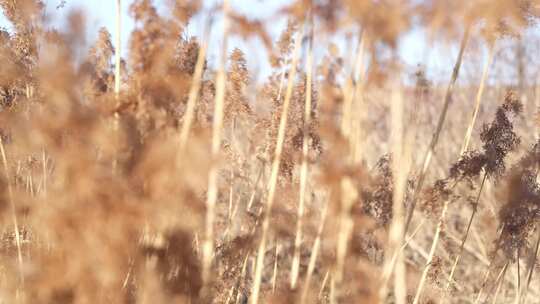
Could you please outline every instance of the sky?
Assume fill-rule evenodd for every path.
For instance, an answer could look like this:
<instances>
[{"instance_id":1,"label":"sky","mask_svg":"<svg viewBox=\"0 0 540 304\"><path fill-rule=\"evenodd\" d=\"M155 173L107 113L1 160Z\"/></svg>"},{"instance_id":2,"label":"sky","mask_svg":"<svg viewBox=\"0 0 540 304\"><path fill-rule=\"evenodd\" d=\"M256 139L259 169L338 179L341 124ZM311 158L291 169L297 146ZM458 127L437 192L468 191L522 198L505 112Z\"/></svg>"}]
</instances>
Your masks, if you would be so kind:
<instances>
[{"instance_id":1,"label":"sky","mask_svg":"<svg viewBox=\"0 0 540 304\"><path fill-rule=\"evenodd\" d=\"M399 55L405 65L412 69L421 63L427 68L428 74L431 78L449 78L451 70L452 63L458 52L457 45L441 43L427 43L426 34L422 29L414 28L402 37L399 43ZM52 20L49 26L61 29L69 13L75 10L81 10L86 13L87 35L88 45L95 41L99 28L104 26L109 30L115 43L115 22L116 0L44 0L47 7L47 17ZM287 23L283 18L276 18L276 13L288 0L230 0L235 11L248 15L252 18L262 18L268 20L267 29L275 41ZM250 70L256 75L259 80L267 75L270 70L266 54L260 41L255 40L245 41L237 37L232 37L229 42L229 50L238 47L244 51ZM125 57L128 42L127 33L131 32L135 25L128 11L131 0L122 0L122 53ZM220 24L218 19L211 37L208 58L210 65L217 62L222 41L219 29ZM200 16L193 19L187 30L187 35L201 36L203 20ZM204 0L205 8L218 4L221 0ZM482 62L485 52L480 46L480 56L470 59ZM0 13L0 26L9 28L9 24ZM157 5L162 13L166 13L164 5ZM344 46L342 41L337 41L337 45ZM57 8L62 2L66 2L63 7ZM157 0L153 2L159 3L164 1Z\"/></svg>"}]
</instances>

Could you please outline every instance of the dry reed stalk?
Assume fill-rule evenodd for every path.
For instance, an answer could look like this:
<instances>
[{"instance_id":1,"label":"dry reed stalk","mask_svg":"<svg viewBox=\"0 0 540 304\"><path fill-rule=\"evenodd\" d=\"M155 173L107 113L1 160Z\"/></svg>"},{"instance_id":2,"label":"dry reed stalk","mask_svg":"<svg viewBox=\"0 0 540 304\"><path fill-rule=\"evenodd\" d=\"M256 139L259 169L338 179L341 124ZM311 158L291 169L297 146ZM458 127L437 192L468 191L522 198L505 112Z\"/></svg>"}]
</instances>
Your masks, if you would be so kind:
<instances>
[{"instance_id":1,"label":"dry reed stalk","mask_svg":"<svg viewBox=\"0 0 540 304\"><path fill-rule=\"evenodd\" d=\"M465 32L461 40L459 53L454 66L451 79L445 92L443 108L440 114L436 129L426 152L424 155L421 169L417 184L414 191L411 203L411 206L406 219L404 231L406 233L409 227L415 210L417 201L422 189L429 166L439 140L439 137L445 122L454 86L457 80L459 73L465 48L468 45L471 23L466 26Z\"/></svg>"},{"instance_id":2,"label":"dry reed stalk","mask_svg":"<svg viewBox=\"0 0 540 304\"><path fill-rule=\"evenodd\" d=\"M230 176L229 193L228 212L227 216L229 223L228 227L226 228L229 228L232 220L233 212L234 189L234 181L235 177L234 166L230 166ZM233 117L233 120L231 124L231 146L234 142L234 136L235 132L234 128L235 124L235 120Z\"/></svg>"},{"instance_id":3,"label":"dry reed stalk","mask_svg":"<svg viewBox=\"0 0 540 304\"><path fill-rule=\"evenodd\" d=\"M47 196L47 160L45 152L45 149L43 149L42 152L42 170L43 178L42 176L43 182L42 180L43 186L42 188L44 196Z\"/></svg>"},{"instance_id":4,"label":"dry reed stalk","mask_svg":"<svg viewBox=\"0 0 540 304\"><path fill-rule=\"evenodd\" d=\"M262 225L262 232L261 239L257 254L255 272L255 276L252 288L250 303L254 304L258 303L259 294L264 264L264 256L266 252L266 240L268 236L270 221L270 216L274 202L280 165L281 161L281 157L287 124L290 101L292 96L295 77L296 77L296 67L299 59L299 55L304 32L304 27L303 25L294 43L293 58L290 68L286 92L285 98L283 103L275 149L268 189L268 194L266 204L266 208Z\"/></svg>"},{"instance_id":5,"label":"dry reed stalk","mask_svg":"<svg viewBox=\"0 0 540 304\"><path fill-rule=\"evenodd\" d=\"M480 85L476 97L476 102L471 121L466 132L460 154L460 158L468 148L470 138L476 119L482 98L483 91L488 72L489 67L493 57L493 45L490 45L488 58L484 66ZM452 282L456 267L464 251L465 244L469 234L474 217L477 211L478 202L487 177L487 173L484 173L481 186L479 190L472 214L469 220L465 235L462 240L458 254L455 259L448 278L446 287L444 297L448 291ZM430 257L423 272L422 279L426 276L431 266L431 260L432 258L431 253L434 253L439 239L439 232L445 220L446 212L449 202L446 200L443 207L443 211L439 219L439 223L437 227L437 231L433 240L432 246L432 250L430 251ZM417 291L417 295L415 298L419 297L419 293L422 291L424 280L422 280ZM411 219L415 200L413 197L413 205L408 221ZM462 46L460 50L460 58L461 58L464 45L462 40ZM419 186L415 191L415 197L416 195L416 191L420 191ZM420 180L423 180L423 173ZM469 36L467 32L465 36Z\"/></svg>"},{"instance_id":6,"label":"dry reed stalk","mask_svg":"<svg viewBox=\"0 0 540 304\"><path fill-rule=\"evenodd\" d=\"M491 273L492 260L487 270L482 281L482 284L480 289L474 302L472 303L476 304L480 303L480 300L482 296L483 290L485 287L489 278L489 276Z\"/></svg>"},{"instance_id":7,"label":"dry reed stalk","mask_svg":"<svg viewBox=\"0 0 540 304\"><path fill-rule=\"evenodd\" d=\"M387 290L388 282L392 274L399 255L403 253L406 248L410 245L412 249L416 251L422 257L427 260L427 253L425 253L421 247L417 245L415 246L414 238L426 221L424 219L418 225L412 233L408 236L399 249L395 251L390 262L388 266L383 267L383 272L381 276L381 291L379 292L380 298L383 295L387 294Z\"/></svg>"},{"instance_id":8,"label":"dry reed stalk","mask_svg":"<svg viewBox=\"0 0 540 304\"><path fill-rule=\"evenodd\" d=\"M336 260L335 273L332 277L339 285L343 277L343 272L348 246L348 242L353 226L353 222L350 216L350 211L358 196L357 191L349 176L343 176L341 179L341 205L339 219L339 227L338 238L336 246ZM354 69L352 74L348 79L344 91L344 99L342 111L341 130L349 145L348 155L346 156L350 163L352 159L351 155L353 142L351 138L352 120L352 107L354 100L354 94L357 81L353 81L358 78L359 71ZM359 67L364 57L364 46L365 37L364 32L362 32L355 62L355 68Z\"/></svg>"},{"instance_id":9,"label":"dry reed stalk","mask_svg":"<svg viewBox=\"0 0 540 304\"><path fill-rule=\"evenodd\" d=\"M204 70L204 65L206 58L206 54L208 46L208 41L211 28L210 19L209 17L205 27L202 43L199 48L193 76L188 95L188 100L186 106L186 110L183 119L180 135L180 151L183 151L186 145L194 118L197 99L200 90L202 77Z\"/></svg>"},{"instance_id":10,"label":"dry reed stalk","mask_svg":"<svg viewBox=\"0 0 540 304\"><path fill-rule=\"evenodd\" d=\"M497 286L496 288L492 302L493 304L497 303L497 299L502 285L504 281L504 277L506 273L509 263L508 261L501 270L498 275L496 281Z\"/></svg>"},{"instance_id":11,"label":"dry reed stalk","mask_svg":"<svg viewBox=\"0 0 540 304\"><path fill-rule=\"evenodd\" d=\"M272 284L272 293L275 293L276 287L277 278L278 272L278 263L279 257L280 245L279 240L276 240L275 255L274 265L273 270L272 281L271 286Z\"/></svg>"},{"instance_id":12,"label":"dry reed stalk","mask_svg":"<svg viewBox=\"0 0 540 304\"><path fill-rule=\"evenodd\" d=\"M115 17L116 24L116 39L115 62L115 82L114 91L117 99L120 92L120 87L121 79L120 81L121 71L121 0L116 0L116 19Z\"/></svg>"},{"instance_id":13,"label":"dry reed stalk","mask_svg":"<svg viewBox=\"0 0 540 304\"><path fill-rule=\"evenodd\" d=\"M423 289L425 282L428 273L431 268L431 263L439 241L440 233L443 228L449 203L448 198L444 202L443 209L440 217L439 218L434 238L433 238L431 247L429 255L425 266L422 275L421 280L417 289L415 300L414 304L416 304L419 299L421 293ZM473 219L476 213L481 193L484 186L487 178L487 174L484 174L480 188L473 208L473 212L470 217L466 232L461 242L459 251L454 262L450 273L447 279L447 284L445 289L445 293L443 293L443 301L453 281L453 277L455 270L460 258L464 252L465 244L471 228ZM457 185L457 181L451 188L452 189Z\"/></svg>"},{"instance_id":14,"label":"dry reed stalk","mask_svg":"<svg viewBox=\"0 0 540 304\"><path fill-rule=\"evenodd\" d=\"M5 177L7 185L9 202L12 220L15 236L16 245L17 249L17 259L19 268L20 280L22 286L24 287L23 261L21 241L21 237L19 227L16 208L14 200L14 196L8 164L6 155L2 136L0 136L0 152L4 169Z\"/></svg>"},{"instance_id":15,"label":"dry reed stalk","mask_svg":"<svg viewBox=\"0 0 540 304\"><path fill-rule=\"evenodd\" d=\"M230 287L228 295L226 299L225 304L229 304L234 292L234 285Z\"/></svg>"},{"instance_id":16,"label":"dry reed stalk","mask_svg":"<svg viewBox=\"0 0 540 304\"><path fill-rule=\"evenodd\" d=\"M116 3L115 27L116 33L116 37L115 62L114 85L114 89L116 104L117 107L119 104L121 76L121 14L121 0L117 0ZM115 134L118 134L119 128L119 114L116 110L113 115L113 129ZM115 151L115 156L112 162L112 172L116 174L118 163L118 156L117 158L118 151ZM118 143L115 144L118 146Z\"/></svg>"},{"instance_id":17,"label":"dry reed stalk","mask_svg":"<svg viewBox=\"0 0 540 304\"><path fill-rule=\"evenodd\" d=\"M383 274L391 276L395 266L394 287L394 296L397 304L405 304L407 295L405 278L406 272L401 248L404 238L403 228L404 222L403 204L405 197L405 191L407 183L407 174L410 168L410 156L405 146L410 147L410 140L404 140L403 110L404 111L402 90L397 79L392 92L391 116L392 124L391 135L393 176L395 188L393 194L392 221L390 224L388 249L383 266ZM379 297L384 302L387 296L387 280L383 279L383 283L379 291Z\"/></svg>"},{"instance_id":18,"label":"dry reed stalk","mask_svg":"<svg viewBox=\"0 0 540 304\"><path fill-rule=\"evenodd\" d=\"M519 304L521 301L521 276L520 257L520 249L518 248L516 248L516 256L517 260L516 267L517 271L516 276L516 292L514 304Z\"/></svg>"},{"instance_id":19,"label":"dry reed stalk","mask_svg":"<svg viewBox=\"0 0 540 304\"><path fill-rule=\"evenodd\" d=\"M473 304L477 304L479 303L482 296L483 291L487 284L490 275L492 270L492 266L496 257L495 253L490 260L490 262L484 275L480 289L478 292L477 296L474 301ZM498 248L502 239L502 235L504 234L505 230L505 226L503 225L500 232L495 245L495 248Z\"/></svg>"},{"instance_id":20,"label":"dry reed stalk","mask_svg":"<svg viewBox=\"0 0 540 304\"><path fill-rule=\"evenodd\" d=\"M326 222L328 207L328 202L326 202L323 208L321 215L321 219L320 219L316 238L313 244L309 261L305 280L300 301L300 304L305 303L310 286L313 273L314 272L318 256L318 253L320 249L321 238L324 228Z\"/></svg>"},{"instance_id":21,"label":"dry reed stalk","mask_svg":"<svg viewBox=\"0 0 540 304\"><path fill-rule=\"evenodd\" d=\"M290 275L290 285L291 289L295 289L296 287L300 263L300 255L302 239L302 225L307 188L308 172L309 135L309 128L311 121L312 95L312 63L313 33L313 29L310 34L309 44L307 52L306 71L306 93L304 109L304 121L302 147L302 157L300 183L300 188L297 218L297 222L294 249L294 253Z\"/></svg>"},{"instance_id":22,"label":"dry reed stalk","mask_svg":"<svg viewBox=\"0 0 540 304\"><path fill-rule=\"evenodd\" d=\"M258 187L260 181L261 181L265 166L265 165L263 162L260 169L252 189L251 192L251 194L248 203L246 207L246 211L250 211L252 206L254 202L257 191L257 187Z\"/></svg>"},{"instance_id":23,"label":"dry reed stalk","mask_svg":"<svg viewBox=\"0 0 540 304\"><path fill-rule=\"evenodd\" d=\"M352 140L350 144L350 154L353 165L358 165L362 160L362 140L363 138L362 125L365 116L364 99L363 100L365 77L364 73L365 45L367 44L368 38L367 33L364 32L359 46L361 54L357 58L355 65L356 77L353 96L353 103L352 107L355 114L352 118L351 134Z\"/></svg>"},{"instance_id":24,"label":"dry reed stalk","mask_svg":"<svg viewBox=\"0 0 540 304\"><path fill-rule=\"evenodd\" d=\"M482 74L478 90L476 96L475 105L472 116L465 135L464 140L461 147L460 155L463 155L468 149L472 133L477 117L481 103L487 77L489 73L489 68L493 60L494 54L494 42L489 44L488 51L488 55L487 59L484 63Z\"/></svg>"},{"instance_id":25,"label":"dry reed stalk","mask_svg":"<svg viewBox=\"0 0 540 304\"><path fill-rule=\"evenodd\" d=\"M212 147L211 151L213 164L210 169L209 176L207 200L206 202L207 208L206 214L205 237L203 244L202 274L203 286L208 287L210 276L210 271L214 249L214 229L215 209L218 193L218 187L217 183L218 175L218 169L217 159L219 154L221 143L221 132L223 121L223 113L225 94L225 87L226 77L225 68L227 57L227 43L229 27L229 22L228 18L229 10L229 0L223 0L223 12L224 16L223 23L223 41L220 64L217 72L216 83L215 105L214 110L212 132Z\"/></svg>"},{"instance_id":26,"label":"dry reed stalk","mask_svg":"<svg viewBox=\"0 0 540 304\"><path fill-rule=\"evenodd\" d=\"M468 252L471 256L475 258L480 262L485 265L489 265L489 261L487 252L485 248L482 249L482 252L479 252L466 244L464 247L464 251ZM447 231L446 233L450 240L455 243L455 244L460 245L462 241L462 238L459 238L451 232ZM480 242L482 241L479 238L475 241ZM474 226L470 228L474 231Z\"/></svg>"},{"instance_id":27,"label":"dry reed stalk","mask_svg":"<svg viewBox=\"0 0 540 304\"><path fill-rule=\"evenodd\" d=\"M487 177L487 173L484 174L475 202L473 206L473 210L469 219L465 234L462 239L459 250L457 255L452 266L445 290L445 294L449 291L455 271L457 266L464 251L465 246L472 224L474 218L477 212L479 201L481 196L482 190L485 184Z\"/></svg>"},{"instance_id":28,"label":"dry reed stalk","mask_svg":"<svg viewBox=\"0 0 540 304\"><path fill-rule=\"evenodd\" d=\"M439 219L435 233L428 256L427 260L422 273L420 281L416 290L416 293L412 304L418 304L430 269L432 265L433 258L434 258L437 247L443 227L444 223L444 219L446 218L446 214L448 210L448 205L449 200L445 200L440 218Z\"/></svg>"},{"instance_id":29,"label":"dry reed stalk","mask_svg":"<svg viewBox=\"0 0 540 304\"><path fill-rule=\"evenodd\" d=\"M245 279L247 270L247 267L249 259L251 252L248 252L244 260L241 271L239 283L241 284ZM236 297L235 304L240 304L241 298L242 293L238 289Z\"/></svg>"},{"instance_id":30,"label":"dry reed stalk","mask_svg":"<svg viewBox=\"0 0 540 304\"><path fill-rule=\"evenodd\" d=\"M318 295L318 299L322 299L324 291L326 287L327 282L330 275L330 270L327 270L324 277L320 287Z\"/></svg>"},{"instance_id":31,"label":"dry reed stalk","mask_svg":"<svg viewBox=\"0 0 540 304\"><path fill-rule=\"evenodd\" d=\"M530 283L532 279L537 258L540 245L540 227L538 227L538 237L535 243L534 251L531 252L531 258L529 259L529 263L527 273L527 279L523 293L523 297L524 303L526 303L529 289Z\"/></svg>"}]
</instances>

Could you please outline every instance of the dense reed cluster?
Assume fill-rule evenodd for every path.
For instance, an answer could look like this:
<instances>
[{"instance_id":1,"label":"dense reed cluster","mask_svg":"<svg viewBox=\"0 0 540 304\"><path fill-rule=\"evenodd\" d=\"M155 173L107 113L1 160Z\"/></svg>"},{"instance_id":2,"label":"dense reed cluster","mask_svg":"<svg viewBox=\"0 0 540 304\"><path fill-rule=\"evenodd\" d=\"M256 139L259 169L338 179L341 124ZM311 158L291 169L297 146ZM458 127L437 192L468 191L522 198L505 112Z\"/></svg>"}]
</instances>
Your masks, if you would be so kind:
<instances>
[{"instance_id":1,"label":"dense reed cluster","mask_svg":"<svg viewBox=\"0 0 540 304\"><path fill-rule=\"evenodd\" d=\"M498 45L524 40L524 31L536 27L540 2L531 0L421 1L292 0L270 17L258 19L235 11L235 1L225 1L214 7L197 0L162 1L140 0L126 1L135 24L134 31L118 33L130 48L123 52L107 28L100 28L89 45L84 11L71 11L63 28L52 28L44 0L0 0L0 7L11 28L0 30L0 303L440 303L538 303L540 278L537 256L540 242L540 147L537 110L540 103L536 78L519 87L512 83L495 83L486 76L499 59ZM421 28L432 42L460 46L454 65L444 82L433 79L421 66L409 69L399 57L402 38L412 29ZM459 81L461 67L471 54L487 56L480 80ZM233 37L257 42L260 54L252 54L229 43ZM262 80L251 69L253 57L269 61L269 69ZM275 19L289 20L279 37L273 37L268 30ZM200 18L205 28L193 30L193 18ZM63 10L70 1L61 1L56 9Z\"/></svg>"}]
</instances>

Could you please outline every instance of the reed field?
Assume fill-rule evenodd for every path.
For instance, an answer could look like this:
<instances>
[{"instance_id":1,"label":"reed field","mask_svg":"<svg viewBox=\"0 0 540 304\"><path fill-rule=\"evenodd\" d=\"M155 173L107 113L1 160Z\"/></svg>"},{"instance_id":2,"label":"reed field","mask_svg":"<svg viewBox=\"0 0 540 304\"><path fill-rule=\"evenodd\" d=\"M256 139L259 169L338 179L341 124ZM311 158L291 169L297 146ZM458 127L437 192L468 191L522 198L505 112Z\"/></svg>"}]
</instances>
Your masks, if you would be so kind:
<instances>
[{"instance_id":1,"label":"reed field","mask_svg":"<svg viewBox=\"0 0 540 304\"><path fill-rule=\"evenodd\" d=\"M97 29L90 40L85 10L72 10L58 28L45 11L48 4L39 0L0 0L0 9L11 26L0 29L0 304L175 303L183 304L344 303L540 303L540 115L540 0L290 0L266 17L253 17L238 8L251 2L269 6L273 0L111 0L116 27ZM436 76L422 57L417 68L403 62L402 39L415 28L427 43L425 48L449 48L443 61L447 66ZM121 29L121 5L126 6L135 25L131 32ZM253 42L259 47L240 48L238 41ZM251 68L262 61L268 67L259 72ZM58 11L70 0L58 2Z\"/></svg>"}]
</instances>

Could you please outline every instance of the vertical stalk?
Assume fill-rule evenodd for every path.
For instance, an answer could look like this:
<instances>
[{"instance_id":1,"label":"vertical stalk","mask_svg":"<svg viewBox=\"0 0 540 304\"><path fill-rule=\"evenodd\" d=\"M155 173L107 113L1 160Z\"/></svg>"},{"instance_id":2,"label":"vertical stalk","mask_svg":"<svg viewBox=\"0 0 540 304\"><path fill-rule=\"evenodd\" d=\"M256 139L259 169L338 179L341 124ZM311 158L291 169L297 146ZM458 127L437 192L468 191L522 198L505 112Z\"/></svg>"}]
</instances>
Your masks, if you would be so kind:
<instances>
[{"instance_id":1,"label":"vertical stalk","mask_svg":"<svg viewBox=\"0 0 540 304\"><path fill-rule=\"evenodd\" d=\"M291 268L290 281L291 290L296 288L300 262L300 255L302 239L302 228L305 199L307 190L308 168L309 138L309 129L311 121L312 95L312 59L313 37L313 27L310 34L309 46L307 51L306 74L306 95L304 109L303 141L302 148L302 157L300 183L300 188L296 232L294 247L294 254Z\"/></svg>"},{"instance_id":2,"label":"vertical stalk","mask_svg":"<svg viewBox=\"0 0 540 304\"><path fill-rule=\"evenodd\" d=\"M258 303L259 294L266 250L266 243L269 229L271 212L274 202L280 165L281 161L281 157L287 124L290 101L292 96L297 64L304 32L304 26L302 26L294 45L292 64L290 68L286 92L285 98L283 103L274 156L269 183L269 187L264 217L262 225L262 232L261 239L257 254L255 270L255 276L252 288L250 303L254 304Z\"/></svg>"},{"instance_id":3,"label":"vertical stalk","mask_svg":"<svg viewBox=\"0 0 540 304\"><path fill-rule=\"evenodd\" d=\"M479 304L482 297L484 289L486 286L490 275L492 270L492 266L496 257L495 253L490 260L487 271L486 272L482 280L482 284L474 301L473 304ZM495 245L496 250L499 248L502 237L505 231L505 226L503 225Z\"/></svg>"},{"instance_id":4,"label":"vertical stalk","mask_svg":"<svg viewBox=\"0 0 540 304\"><path fill-rule=\"evenodd\" d=\"M495 292L492 303L494 304L497 303L497 299L502 285L504 281L504 277L506 273L507 267L508 269L509 262L507 262L502 269L497 277L496 282L497 286Z\"/></svg>"},{"instance_id":5,"label":"vertical stalk","mask_svg":"<svg viewBox=\"0 0 540 304\"><path fill-rule=\"evenodd\" d=\"M516 248L516 255L517 263L516 267L517 267L516 281L517 281L515 300L514 304L519 304L521 300L521 276L520 257L520 249L518 248Z\"/></svg>"},{"instance_id":6,"label":"vertical stalk","mask_svg":"<svg viewBox=\"0 0 540 304\"><path fill-rule=\"evenodd\" d=\"M392 127L391 137L393 154L392 160L393 174L395 189L393 193L393 216L389 231L389 248L388 253L385 257L385 261L382 273L392 275L392 268L395 267L394 286L394 293L396 304L404 304L406 300L405 264L400 248L404 240L403 228L404 224L403 202L405 197L405 191L407 180L407 173L409 170L409 159L404 150L406 142L403 139L404 135L403 116L403 100L401 86L398 78L392 92L392 103L391 107ZM385 299L387 295L387 285L383 284L380 289L380 295L381 299Z\"/></svg>"},{"instance_id":7,"label":"vertical stalk","mask_svg":"<svg viewBox=\"0 0 540 304\"><path fill-rule=\"evenodd\" d=\"M10 204L11 214L14 230L17 249L17 257L19 269L21 283L24 285L23 265L23 261L21 245L21 238L18 221L16 208L14 200L14 196L11 181L10 175L9 168L6 155L3 142L3 139L0 135L0 155L2 158L3 168L4 166L5 179L7 184L9 204Z\"/></svg>"},{"instance_id":8,"label":"vertical stalk","mask_svg":"<svg viewBox=\"0 0 540 304\"><path fill-rule=\"evenodd\" d=\"M321 238L324 228L327 216L328 208L328 202L326 202L323 208L318 228L317 235L312 247L311 254L309 261L306 277L301 295L300 304L304 304L306 302L307 296L310 286L312 275L315 269L316 263L318 257L318 253L320 249Z\"/></svg>"},{"instance_id":9,"label":"vertical stalk","mask_svg":"<svg viewBox=\"0 0 540 304\"><path fill-rule=\"evenodd\" d=\"M458 77L463 57L464 51L468 43L470 34L471 24L468 24L465 30L464 36L462 38L459 53L454 66L451 79L445 92L443 108L439 117L436 129L433 135L432 139L424 156L420 173L416 187L412 198L410 210L409 210L405 224L404 233L407 233L414 213L418 197L421 192L426 175L428 169L436 147L438 143L440 134L443 128L446 118L450 102L452 98L452 94L454 86Z\"/></svg>"},{"instance_id":10,"label":"vertical stalk","mask_svg":"<svg viewBox=\"0 0 540 304\"><path fill-rule=\"evenodd\" d=\"M279 255L280 249L280 245L279 240L276 240L275 255L274 265L273 269L272 282L272 293L275 293L277 283L278 267Z\"/></svg>"},{"instance_id":11,"label":"vertical stalk","mask_svg":"<svg viewBox=\"0 0 540 304\"><path fill-rule=\"evenodd\" d=\"M489 44L488 54L488 58L484 63L482 74L478 90L476 95L475 106L472 115L471 120L469 124L461 147L460 154L461 155L467 151L472 133L479 110L481 103L487 77L489 73L489 68L493 60L494 54L494 42Z\"/></svg>"},{"instance_id":12,"label":"vertical stalk","mask_svg":"<svg viewBox=\"0 0 540 304\"><path fill-rule=\"evenodd\" d=\"M427 278L427 276L431 267L431 264L435 255L436 250L438 243L440 239L440 235L443 229L444 223L444 219L446 215L448 208L448 201L446 199L443 207L441 216L438 223L432 243L431 247L426 264L422 273L420 281L416 290L416 293L412 304L418 304Z\"/></svg>"},{"instance_id":13,"label":"vertical stalk","mask_svg":"<svg viewBox=\"0 0 540 304\"><path fill-rule=\"evenodd\" d=\"M449 290L452 283L453 277L455 273L456 268L462 255L464 251L465 246L472 224L474 218L477 212L478 205L485 182L487 178L487 173L484 173L483 179L476 198L475 203L473 206L473 212L471 213L464 237L462 239L458 253L455 259L448 278L444 296Z\"/></svg>"},{"instance_id":14,"label":"vertical stalk","mask_svg":"<svg viewBox=\"0 0 540 304\"><path fill-rule=\"evenodd\" d=\"M527 279L523 293L524 304L525 303L526 303L530 284L533 275L536 262L540 244L540 227L538 227L538 233L539 231L538 237L535 243L535 249L531 254L531 259L530 257L528 268Z\"/></svg>"},{"instance_id":15,"label":"vertical stalk","mask_svg":"<svg viewBox=\"0 0 540 304\"><path fill-rule=\"evenodd\" d=\"M200 89L201 85L201 81L204 70L204 65L206 58L206 54L208 46L208 41L211 28L210 22L210 18L209 18L205 28L204 35L202 43L199 48L194 72L188 95L188 99L186 107L186 111L183 118L180 135L180 151L184 150L188 140L191 127L194 118L197 99Z\"/></svg>"},{"instance_id":16,"label":"vertical stalk","mask_svg":"<svg viewBox=\"0 0 540 304\"><path fill-rule=\"evenodd\" d=\"M220 152L221 140L221 135L223 120L223 113L225 93L225 84L226 78L225 67L227 55L227 42L229 26L228 14L229 12L229 0L223 0L223 12L224 16L223 23L223 41L220 64L217 72L216 83L216 88L215 103L213 119L212 142L211 151L213 164L210 169L209 176L207 200L206 203L207 209L206 214L205 237L203 244L203 270L202 275L204 287L208 287L211 265L214 252L214 231L213 227L215 216L215 209L218 193L218 187L217 183L218 177L218 169L217 158Z\"/></svg>"},{"instance_id":17,"label":"vertical stalk","mask_svg":"<svg viewBox=\"0 0 540 304\"><path fill-rule=\"evenodd\" d=\"M348 246L348 241L353 227L353 223L350 215L350 211L354 202L357 198L358 194L350 178L344 175L341 179L341 201L338 238L336 248L336 266L334 275L331 276L338 285L342 282L343 272ZM360 41L352 74L346 83L344 93L345 97L343 105L343 114L341 124L341 130L349 145L349 152L346 156L349 164L353 161L352 149L354 140L351 138L352 120L352 110L357 84L360 80L358 74L360 73L359 68L364 57L364 52L366 35L364 31L361 34ZM356 77L359 81L354 81Z\"/></svg>"},{"instance_id":18,"label":"vertical stalk","mask_svg":"<svg viewBox=\"0 0 540 304\"><path fill-rule=\"evenodd\" d=\"M120 92L120 80L121 66L120 68L121 62L121 0L116 0L116 39L115 62L115 84L114 91L117 98Z\"/></svg>"}]
</instances>

